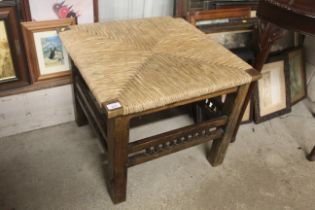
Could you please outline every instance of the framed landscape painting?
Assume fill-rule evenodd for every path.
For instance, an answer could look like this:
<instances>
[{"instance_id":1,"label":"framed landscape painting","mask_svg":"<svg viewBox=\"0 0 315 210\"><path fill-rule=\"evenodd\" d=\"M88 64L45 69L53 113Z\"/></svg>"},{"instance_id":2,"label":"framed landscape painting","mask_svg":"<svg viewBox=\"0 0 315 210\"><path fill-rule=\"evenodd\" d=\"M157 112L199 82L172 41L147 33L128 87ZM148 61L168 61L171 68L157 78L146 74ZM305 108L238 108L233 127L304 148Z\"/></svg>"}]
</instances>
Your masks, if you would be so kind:
<instances>
[{"instance_id":1,"label":"framed landscape painting","mask_svg":"<svg viewBox=\"0 0 315 210\"><path fill-rule=\"evenodd\" d=\"M27 57L29 62L29 67L31 74L31 78L33 83L50 80L55 80L67 78L69 79L71 74L70 69L71 69L69 56L64 48L60 39L57 32L60 28L64 28L75 23L75 19L63 19L61 20L46 21L36 22L26 22L22 23L24 39L26 44Z\"/></svg>"},{"instance_id":2,"label":"framed landscape painting","mask_svg":"<svg viewBox=\"0 0 315 210\"><path fill-rule=\"evenodd\" d=\"M301 48L297 48L289 51L288 50L287 57L289 65L290 79L291 102L291 104L294 104L298 102L306 97L306 84L305 67L304 62L305 62L304 58L303 49Z\"/></svg>"},{"instance_id":3,"label":"framed landscape painting","mask_svg":"<svg viewBox=\"0 0 315 210\"><path fill-rule=\"evenodd\" d=\"M290 89L289 82L290 82L288 70L288 66L287 61L284 56L279 56L269 59L268 63L265 64L261 72L263 77L258 81L258 87L256 88L255 99L255 122L258 123L272 118L288 112L290 111Z\"/></svg>"},{"instance_id":4,"label":"framed landscape painting","mask_svg":"<svg viewBox=\"0 0 315 210\"><path fill-rule=\"evenodd\" d=\"M6 26L4 20L0 20L0 82L11 80L16 78L16 71L15 73L14 63L10 46L8 38Z\"/></svg>"},{"instance_id":5,"label":"framed landscape painting","mask_svg":"<svg viewBox=\"0 0 315 210\"><path fill-rule=\"evenodd\" d=\"M56 73L65 71L70 69L70 64L68 55L64 48L58 35L56 30L53 31L36 32L32 35L34 35L35 48L38 61L40 75L43 76Z\"/></svg>"},{"instance_id":6,"label":"framed landscape painting","mask_svg":"<svg viewBox=\"0 0 315 210\"><path fill-rule=\"evenodd\" d=\"M26 64L23 43L20 31L20 23L18 17L18 13L12 1L2 1L0 8L0 97L12 94L18 88L27 86L29 83L28 70Z\"/></svg>"}]
</instances>

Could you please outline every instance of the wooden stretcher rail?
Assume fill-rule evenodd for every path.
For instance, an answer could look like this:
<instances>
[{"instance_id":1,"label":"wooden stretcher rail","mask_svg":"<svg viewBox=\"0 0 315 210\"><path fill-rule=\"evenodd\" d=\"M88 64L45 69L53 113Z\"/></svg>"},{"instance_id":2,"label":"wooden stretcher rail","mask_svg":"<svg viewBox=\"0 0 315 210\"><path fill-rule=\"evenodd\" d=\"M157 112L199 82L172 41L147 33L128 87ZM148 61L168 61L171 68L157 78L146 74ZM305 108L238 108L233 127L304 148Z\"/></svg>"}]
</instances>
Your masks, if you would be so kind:
<instances>
[{"instance_id":1,"label":"wooden stretcher rail","mask_svg":"<svg viewBox=\"0 0 315 210\"><path fill-rule=\"evenodd\" d=\"M208 141L217 139L222 138L224 132L222 128L220 128L213 131L206 130L208 131L206 135L202 135L202 133L199 134L199 136L195 136L191 135L190 137L183 137L186 139L178 138L180 139L167 138L168 142L166 142L163 144L159 144L156 146L147 148L146 150L141 153L136 153L135 155L131 156L128 157L128 167L129 167L143 163L163 156L183 150L187 148L208 142Z\"/></svg>"},{"instance_id":2,"label":"wooden stretcher rail","mask_svg":"<svg viewBox=\"0 0 315 210\"><path fill-rule=\"evenodd\" d=\"M129 154L137 152L156 145L165 144L165 143L175 139L179 139L189 135L193 135L195 137L196 133L199 136L205 135L209 133L209 129L225 125L227 121L227 116L222 116L215 119L210 120L205 122L194 125L192 125L181 128L164 133L160 134L140 140L130 143L129 142L128 148L128 152Z\"/></svg>"}]
</instances>

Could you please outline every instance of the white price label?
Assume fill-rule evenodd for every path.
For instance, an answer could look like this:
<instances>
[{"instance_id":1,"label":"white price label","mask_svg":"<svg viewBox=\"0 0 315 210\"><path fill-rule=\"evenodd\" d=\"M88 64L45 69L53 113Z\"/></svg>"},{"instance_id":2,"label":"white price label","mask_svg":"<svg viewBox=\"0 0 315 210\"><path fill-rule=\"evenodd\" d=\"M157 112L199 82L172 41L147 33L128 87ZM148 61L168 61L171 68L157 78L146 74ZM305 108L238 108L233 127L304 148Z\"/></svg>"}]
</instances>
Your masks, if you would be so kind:
<instances>
[{"instance_id":1,"label":"white price label","mask_svg":"<svg viewBox=\"0 0 315 210\"><path fill-rule=\"evenodd\" d=\"M110 110L112 110L117 109L122 107L120 103L118 102L113 102L115 103L111 103L107 105L107 109Z\"/></svg>"}]
</instances>

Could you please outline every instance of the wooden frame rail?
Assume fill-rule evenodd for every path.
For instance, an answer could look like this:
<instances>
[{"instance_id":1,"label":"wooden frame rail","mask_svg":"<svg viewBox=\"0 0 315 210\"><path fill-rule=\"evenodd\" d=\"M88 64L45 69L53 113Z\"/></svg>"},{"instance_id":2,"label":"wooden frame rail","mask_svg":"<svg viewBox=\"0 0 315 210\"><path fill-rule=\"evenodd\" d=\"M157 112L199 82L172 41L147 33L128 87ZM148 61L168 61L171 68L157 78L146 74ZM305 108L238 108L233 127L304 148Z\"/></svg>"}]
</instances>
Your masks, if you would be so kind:
<instances>
[{"instance_id":1,"label":"wooden frame rail","mask_svg":"<svg viewBox=\"0 0 315 210\"><path fill-rule=\"evenodd\" d=\"M227 122L227 116L223 116L216 119L210 120L202 123L181 128L164 133L151 137L136 141L136 142L129 143L128 148L129 157L128 160L128 167L133 166L172 153L194 146L200 144L205 143L211 140L221 138L224 133L222 129L217 129L217 127L224 126Z\"/></svg>"},{"instance_id":2,"label":"wooden frame rail","mask_svg":"<svg viewBox=\"0 0 315 210\"><path fill-rule=\"evenodd\" d=\"M211 149L207 156L209 163L213 166L219 166L223 161L228 147L235 131L238 127L238 120L240 116L240 112L250 85L246 84L190 99L181 101L165 106L128 115L115 115L115 116L98 103L76 67L73 65L73 85L75 109L75 117L76 121L79 126L89 123L95 132L104 148L106 153L107 161L105 165L106 173L106 180L108 191L113 203L118 203L126 200L127 180L128 167L134 166L139 164L207 142L213 141ZM202 113L200 116L196 116L195 124L166 132L133 142L129 142L130 121L133 118L174 108L188 105L195 105L199 106ZM246 71L256 80L260 76L253 70ZM215 110L209 107L210 103L205 103L206 98L214 104ZM225 101L221 102L221 95L226 95ZM203 113L208 113L207 117L200 117L206 115Z\"/></svg>"}]
</instances>

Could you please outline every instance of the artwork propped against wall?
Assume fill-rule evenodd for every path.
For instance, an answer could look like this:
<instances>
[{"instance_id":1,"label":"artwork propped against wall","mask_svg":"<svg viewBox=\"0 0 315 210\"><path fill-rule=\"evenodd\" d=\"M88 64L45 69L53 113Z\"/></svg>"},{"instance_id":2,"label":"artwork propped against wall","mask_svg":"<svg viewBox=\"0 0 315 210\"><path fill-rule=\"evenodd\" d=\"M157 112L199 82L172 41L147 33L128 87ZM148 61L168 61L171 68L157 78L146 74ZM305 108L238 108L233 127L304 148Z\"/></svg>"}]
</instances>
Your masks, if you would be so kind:
<instances>
[{"instance_id":1,"label":"artwork propped against wall","mask_svg":"<svg viewBox=\"0 0 315 210\"><path fill-rule=\"evenodd\" d=\"M20 25L19 18L16 6L14 1L0 1L0 66L0 97L13 93L15 89L21 88L29 85L28 70L25 64L26 63L25 59L24 48L20 34Z\"/></svg>"},{"instance_id":2,"label":"artwork propped against wall","mask_svg":"<svg viewBox=\"0 0 315 210\"><path fill-rule=\"evenodd\" d=\"M75 22L73 18L66 18L68 19L33 22L23 22L22 26L24 38L26 45L27 56L29 63L29 67L31 74L31 79L32 83L37 84L39 83L50 82L52 86L70 83L71 68L69 56L68 55L62 44L57 31L63 28L67 28L70 24L71 26Z\"/></svg>"},{"instance_id":3,"label":"artwork propped against wall","mask_svg":"<svg viewBox=\"0 0 315 210\"><path fill-rule=\"evenodd\" d=\"M289 76L287 59L282 55L277 56L269 58L268 61L264 66L261 72L262 73L262 77L258 82L254 97L255 101L255 123L259 123L281 115L287 113L291 111L290 100L290 80Z\"/></svg>"},{"instance_id":4,"label":"artwork propped against wall","mask_svg":"<svg viewBox=\"0 0 315 210\"><path fill-rule=\"evenodd\" d=\"M290 78L291 101L292 105L298 102L306 97L306 82L305 65L305 61L304 57L303 48L294 48L296 49L289 50L287 53L287 57L289 66Z\"/></svg>"},{"instance_id":5,"label":"artwork propped against wall","mask_svg":"<svg viewBox=\"0 0 315 210\"><path fill-rule=\"evenodd\" d=\"M16 75L13 63L12 55L9 44L5 23L3 20L0 20L0 82L3 81L12 79L16 78Z\"/></svg>"},{"instance_id":6,"label":"artwork propped against wall","mask_svg":"<svg viewBox=\"0 0 315 210\"><path fill-rule=\"evenodd\" d=\"M67 18L76 18L78 24L91 23L98 21L98 0L79 0L81 1L75 0L22 0L23 6L26 7L26 20L31 21L29 20L38 21L51 20Z\"/></svg>"}]
</instances>

